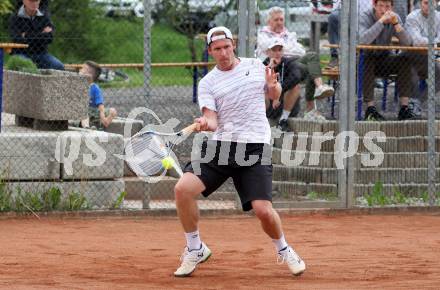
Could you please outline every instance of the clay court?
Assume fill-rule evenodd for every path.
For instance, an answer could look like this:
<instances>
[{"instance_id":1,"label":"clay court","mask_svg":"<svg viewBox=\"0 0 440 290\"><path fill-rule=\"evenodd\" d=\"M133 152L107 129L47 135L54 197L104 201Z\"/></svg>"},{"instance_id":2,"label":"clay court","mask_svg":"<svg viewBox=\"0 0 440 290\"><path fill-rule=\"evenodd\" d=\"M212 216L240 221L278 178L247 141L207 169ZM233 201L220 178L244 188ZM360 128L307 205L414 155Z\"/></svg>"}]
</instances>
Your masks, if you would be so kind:
<instances>
[{"instance_id":1,"label":"clay court","mask_svg":"<svg viewBox=\"0 0 440 290\"><path fill-rule=\"evenodd\" d=\"M261 230L256 218L247 216L215 216L203 217L200 226L202 238L214 253L207 263L200 265L191 278L175 278L171 275L178 265L180 255L184 245L184 239L178 220L172 217L161 217L41 218L9 218L0 220L0 288L7 289L228 289L438 289L440 285L440 213L426 213L359 215L337 214L307 214L283 215L283 219L286 236L307 263L307 270L301 277L294 277L290 275L286 265L277 265L274 246Z\"/></svg>"}]
</instances>

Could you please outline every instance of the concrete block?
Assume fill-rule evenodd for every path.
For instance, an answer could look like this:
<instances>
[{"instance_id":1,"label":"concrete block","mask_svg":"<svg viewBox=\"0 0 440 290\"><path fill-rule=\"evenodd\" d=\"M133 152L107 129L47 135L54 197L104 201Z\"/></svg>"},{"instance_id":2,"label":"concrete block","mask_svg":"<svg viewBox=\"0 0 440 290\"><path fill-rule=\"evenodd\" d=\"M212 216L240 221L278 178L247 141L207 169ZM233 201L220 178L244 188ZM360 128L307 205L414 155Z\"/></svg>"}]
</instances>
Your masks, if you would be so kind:
<instances>
[{"instance_id":1,"label":"concrete block","mask_svg":"<svg viewBox=\"0 0 440 290\"><path fill-rule=\"evenodd\" d=\"M124 181L120 180L112 180L110 181L88 181L84 182L80 181L70 182L63 182L63 191L65 196L72 192L76 192L83 193L86 198L87 198L89 206L92 208L111 208L114 204L121 193L121 192L125 191L125 186Z\"/></svg>"},{"instance_id":2,"label":"concrete block","mask_svg":"<svg viewBox=\"0 0 440 290\"><path fill-rule=\"evenodd\" d=\"M305 132L311 134L315 132L322 132L322 122L317 122L305 120L301 118L289 118L288 123L289 121L289 126L292 130L294 133Z\"/></svg>"},{"instance_id":3,"label":"concrete block","mask_svg":"<svg viewBox=\"0 0 440 290\"><path fill-rule=\"evenodd\" d=\"M336 135L337 135L339 131L339 125L338 121L328 121L323 123L322 124L322 132L325 133L333 131L335 136Z\"/></svg>"},{"instance_id":4,"label":"concrete block","mask_svg":"<svg viewBox=\"0 0 440 290\"><path fill-rule=\"evenodd\" d=\"M397 151L400 152L424 152L426 147L426 141L424 137L403 137L398 139L398 144Z\"/></svg>"},{"instance_id":5,"label":"concrete block","mask_svg":"<svg viewBox=\"0 0 440 290\"><path fill-rule=\"evenodd\" d=\"M327 184L338 184L338 172L336 169L324 168L322 170L322 183Z\"/></svg>"},{"instance_id":6,"label":"concrete block","mask_svg":"<svg viewBox=\"0 0 440 290\"><path fill-rule=\"evenodd\" d=\"M57 135L53 133L45 132L38 132L8 133L9 132L0 134L0 178L8 180L21 180L44 179L60 179L60 164L55 160L55 156Z\"/></svg>"},{"instance_id":7,"label":"concrete block","mask_svg":"<svg viewBox=\"0 0 440 290\"><path fill-rule=\"evenodd\" d=\"M125 118L121 118L117 117L117 118L113 119L112 123L106 128L105 127L104 131L111 133L119 134L124 136L125 137L130 137L137 133L138 132L143 128L143 121L141 120L137 120ZM130 136L125 136L125 132L124 132L126 125L128 129L131 125L131 129Z\"/></svg>"},{"instance_id":8,"label":"concrete block","mask_svg":"<svg viewBox=\"0 0 440 290\"><path fill-rule=\"evenodd\" d=\"M64 132L60 134L61 140L60 152L62 167L62 179L68 180L69 179L89 180L98 179L112 179L122 177L124 173L124 161L114 155L123 155L124 149L124 141L121 135L99 131L76 128L70 131Z\"/></svg>"},{"instance_id":9,"label":"concrete block","mask_svg":"<svg viewBox=\"0 0 440 290\"><path fill-rule=\"evenodd\" d=\"M427 136L427 131L428 129L426 120L413 120L409 121L403 121L403 123L401 126L402 135L400 136Z\"/></svg>"},{"instance_id":10,"label":"concrete block","mask_svg":"<svg viewBox=\"0 0 440 290\"><path fill-rule=\"evenodd\" d=\"M89 85L86 77L73 72L50 70L40 70L41 74L34 74L5 70L4 77L4 93L3 100L4 111L15 115L42 120L79 120L87 117L89 102L88 91Z\"/></svg>"}]
</instances>

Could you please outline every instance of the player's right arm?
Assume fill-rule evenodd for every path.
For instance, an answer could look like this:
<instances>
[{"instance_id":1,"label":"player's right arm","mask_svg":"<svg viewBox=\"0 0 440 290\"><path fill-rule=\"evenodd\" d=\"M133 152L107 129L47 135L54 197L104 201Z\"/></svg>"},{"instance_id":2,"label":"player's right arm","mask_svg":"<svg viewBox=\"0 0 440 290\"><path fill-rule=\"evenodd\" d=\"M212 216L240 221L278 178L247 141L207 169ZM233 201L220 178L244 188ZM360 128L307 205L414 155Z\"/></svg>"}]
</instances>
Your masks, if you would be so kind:
<instances>
[{"instance_id":1,"label":"player's right arm","mask_svg":"<svg viewBox=\"0 0 440 290\"><path fill-rule=\"evenodd\" d=\"M200 128L199 126L198 131L216 131L218 125L217 116L217 112L216 112L205 107L202 110L203 116L195 119L195 123L196 123L200 124Z\"/></svg>"}]
</instances>

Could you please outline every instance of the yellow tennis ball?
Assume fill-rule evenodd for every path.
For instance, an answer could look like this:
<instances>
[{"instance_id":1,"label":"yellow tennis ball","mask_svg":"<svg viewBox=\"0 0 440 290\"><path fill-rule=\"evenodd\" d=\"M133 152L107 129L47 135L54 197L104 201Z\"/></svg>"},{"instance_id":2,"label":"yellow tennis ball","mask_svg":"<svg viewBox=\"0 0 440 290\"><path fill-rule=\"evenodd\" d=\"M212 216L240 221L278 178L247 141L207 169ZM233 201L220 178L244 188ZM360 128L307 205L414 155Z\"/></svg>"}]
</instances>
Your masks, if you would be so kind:
<instances>
[{"instance_id":1,"label":"yellow tennis ball","mask_svg":"<svg viewBox=\"0 0 440 290\"><path fill-rule=\"evenodd\" d=\"M162 166L167 170L173 168L174 164L174 159L169 156L162 159Z\"/></svg>"}]
</instances>

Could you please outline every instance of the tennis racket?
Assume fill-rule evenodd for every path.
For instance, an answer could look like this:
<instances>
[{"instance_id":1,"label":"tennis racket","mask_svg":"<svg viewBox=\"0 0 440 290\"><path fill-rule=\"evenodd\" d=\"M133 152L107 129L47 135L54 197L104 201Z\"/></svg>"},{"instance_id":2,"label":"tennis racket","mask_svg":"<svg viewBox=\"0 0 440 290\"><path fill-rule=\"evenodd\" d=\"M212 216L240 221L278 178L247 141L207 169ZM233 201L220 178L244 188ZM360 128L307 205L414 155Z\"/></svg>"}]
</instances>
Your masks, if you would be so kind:
<instances>
[{"instance_id":1,"label":"tennis racket","mask_svg":"<svg viewBox=\"0 0 440 290\"><path fill-rule=\"evenodd\" d=\"M165 174L167 170L163 165L162 161L166 158L172 158L171 154L175 156L172 150L175 145L183 141L192 133L196 130L199 125L197 122L188 126L176 133L165 133L153 131L154 130L141 131L131 137L125 146L125 160L130 169L139 177L148 177L156 175L160 173ZM179 175L182 175L182 171L178 165L176 167L177 161L174 157L172 166L177 171Z\"/></svg>"}]
</instances>

